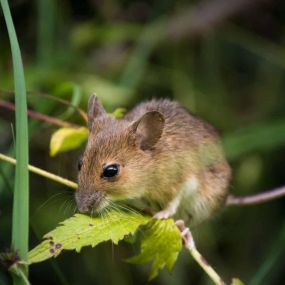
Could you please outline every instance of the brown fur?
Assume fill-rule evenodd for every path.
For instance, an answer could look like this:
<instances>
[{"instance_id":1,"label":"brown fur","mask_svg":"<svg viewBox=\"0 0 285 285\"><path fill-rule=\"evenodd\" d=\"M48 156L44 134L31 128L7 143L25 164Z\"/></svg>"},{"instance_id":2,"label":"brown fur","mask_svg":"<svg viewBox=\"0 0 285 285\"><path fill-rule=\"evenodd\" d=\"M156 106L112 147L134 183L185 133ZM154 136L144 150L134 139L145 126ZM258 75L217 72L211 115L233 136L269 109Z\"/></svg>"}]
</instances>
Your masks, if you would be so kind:
<instances>
[{"instance_id":1,"label":"brown fur","mask_svg":"<svg viewBox=\"0 0 285 285\"><path fill-rule=\"evenodd\" d=\"M199 182L199 195L205 198L209 213L215 212L224 202L230 177L230 169L224 157L216 131L207 123L181 107L178 103L167 100L154 100L139 104L122 119L118 120L106 114L97 99L93 97L90 101L88 110L90 134L83 158L82 168L79 174L79 190L76 196L79 209L83 211L89 210L96 204L97 209L107 205L106 199L135 200L146 200L152 205L158 205L162 210L175 197L189 176L195 176ZM102 171L104 164L116 163L120 165L120 172L118 176L111 180L102 179ZM89 202L94 192L100 192L100 201ZM188 213L190 218L198 213Z\"/></svg>"}]
</instances>

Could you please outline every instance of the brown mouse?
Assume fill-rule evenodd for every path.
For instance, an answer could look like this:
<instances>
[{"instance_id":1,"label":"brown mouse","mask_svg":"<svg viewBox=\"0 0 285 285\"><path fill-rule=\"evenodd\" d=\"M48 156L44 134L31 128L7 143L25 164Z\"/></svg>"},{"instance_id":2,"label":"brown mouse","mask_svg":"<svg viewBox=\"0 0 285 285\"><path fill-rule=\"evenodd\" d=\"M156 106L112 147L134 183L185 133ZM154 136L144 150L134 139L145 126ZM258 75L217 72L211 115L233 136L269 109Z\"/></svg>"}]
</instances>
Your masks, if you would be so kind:
<instances>
[{"instance_id":1,"label":"brown mouse","mask_svg":"<svg viewBox=\"0 0 285 285\"><path fill-rule=\"evenodd\" d=\"M78 188L76 195L77 206L80 212L86 212L101 211L109 206L116 205L117 201L125 201L139 209L144 210L148 209L158 218L167 218L172 216L178 219L183 219L186 223L191 225L196 224L211 216L224 204L227 194L227 190L231 174L230 167L225 159L218 135L214 128L203 120L194 115L175 102L165 99L153 100L139 104L122 119L117 119L107 114L97 97L93 95L89 100L88 109L88 125L90 133L85 151L79 165Z\"/></svg>"}]
</instances>

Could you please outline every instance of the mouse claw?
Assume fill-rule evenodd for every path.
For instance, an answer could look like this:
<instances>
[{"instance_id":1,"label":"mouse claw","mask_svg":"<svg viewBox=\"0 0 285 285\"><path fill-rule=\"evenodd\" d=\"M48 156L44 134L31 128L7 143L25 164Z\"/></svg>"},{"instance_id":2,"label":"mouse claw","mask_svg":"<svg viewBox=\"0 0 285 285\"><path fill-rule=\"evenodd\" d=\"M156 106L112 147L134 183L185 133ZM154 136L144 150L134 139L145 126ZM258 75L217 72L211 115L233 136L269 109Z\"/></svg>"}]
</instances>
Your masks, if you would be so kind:
<instances>
[{"instance_id":1,"label":"mouse claw","mask_svg":"<svg viewBox=\"0 0 285 285\"><path fill-rule=\"evenodd\" d=\"M181 232L185 229L185 224L183 220L178 220L174 222L176 223L175 224Z\"/></svg>"},{"instance_id":2,"label":"mouse claw","mask_svg":"<svg viewBox=\"0 0 285 285\"><path fill-rule=\"evenodd\" d=\"M186 248L191 249L195 248L195 243L191 232L189 228L185 228L181 233L181 234L183 241L184 244Z\"/></svg>"}]
</instances>

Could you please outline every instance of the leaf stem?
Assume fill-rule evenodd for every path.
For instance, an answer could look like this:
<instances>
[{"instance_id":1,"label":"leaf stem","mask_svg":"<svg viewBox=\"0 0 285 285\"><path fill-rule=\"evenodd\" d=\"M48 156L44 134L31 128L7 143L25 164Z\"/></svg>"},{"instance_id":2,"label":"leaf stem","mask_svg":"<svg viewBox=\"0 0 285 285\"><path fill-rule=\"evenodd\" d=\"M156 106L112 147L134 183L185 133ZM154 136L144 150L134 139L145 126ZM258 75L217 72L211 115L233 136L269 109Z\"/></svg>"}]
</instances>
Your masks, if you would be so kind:
<instances>
[{"instance_id":1,"label":"leaf stem","mask_svg":"<svg viewBox=\"0 0 285 285\"><path fill-rule=\"evenodd\" d=\"M41 169L36 167L29 164L28 166L28 170L34 173L47 178L54 181L64 185L71 188L76 189L77 189L77 184L74 182L56 175ZM0 160L2 160L12 164L16 165L17 161L15 159L0 153Z\"/></svg>"}]
</instances>

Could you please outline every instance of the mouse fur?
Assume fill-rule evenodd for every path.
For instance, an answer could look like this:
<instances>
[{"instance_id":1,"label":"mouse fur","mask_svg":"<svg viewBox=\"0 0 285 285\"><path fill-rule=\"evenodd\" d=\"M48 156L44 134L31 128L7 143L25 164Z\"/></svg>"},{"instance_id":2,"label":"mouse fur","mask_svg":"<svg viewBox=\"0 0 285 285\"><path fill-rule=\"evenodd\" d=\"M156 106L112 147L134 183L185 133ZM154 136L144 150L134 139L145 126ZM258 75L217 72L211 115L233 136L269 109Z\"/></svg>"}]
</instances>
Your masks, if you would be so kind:
<instances>
[{"instance_id":1,"label":"mouse fur","mask_svg":"<svg viewBox=\"0 0 285 285\"><path fill-rule=\"evenodd\" d=\"M231 175L230 167L225 158L218 134L214 128L204 120L193 114L174 101L166 99L155 99L139 104L125 115L123 119L117 119L107 114L96 96L91 96L88 106L88 116L89 138L82 159L81 168L78 175L78 190L76 194L77 206L81 212L99 211L119 201L126 201L130 204L143 210L148 210L158 218L167 218L172 216L178 219L182 219L188 224L196 224L212 216L224 204ZM104 177L104 169L110 165L115 165L120 168L118 174L113 177Z\"/></svg>"}]
</instances>

